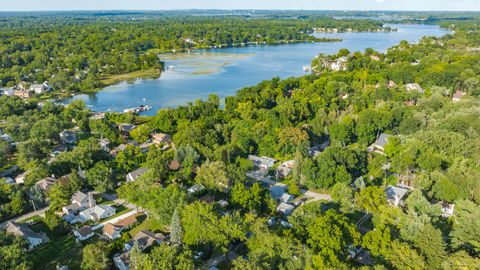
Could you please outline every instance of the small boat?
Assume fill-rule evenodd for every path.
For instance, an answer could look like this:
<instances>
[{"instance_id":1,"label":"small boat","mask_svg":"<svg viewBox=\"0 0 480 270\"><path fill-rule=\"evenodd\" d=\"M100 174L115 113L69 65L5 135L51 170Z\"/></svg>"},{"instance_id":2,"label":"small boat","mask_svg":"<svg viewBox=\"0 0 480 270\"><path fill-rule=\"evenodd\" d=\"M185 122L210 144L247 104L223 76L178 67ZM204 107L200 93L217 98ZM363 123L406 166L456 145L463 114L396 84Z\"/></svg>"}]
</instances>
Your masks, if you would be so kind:
<instances>
[{"instance_id":1,"label":"small boat","mask_svg":"<svg viewBox=\"0 0 480 270\"><path fill-rule=\"evenodd\" d=\"M310 71L310 67L308 66L304 66L303 69L303 71L307 72Z\"/></svg>"},{"instance_id":2,"label":"small boat","mask_svg":"<svg viewBox=\"0 0 480 270\"><path fill-rule=\"evenodd\" d=\"M144 101L146 101L146 98L141 99Z\"/></svg>"}]
</instances>

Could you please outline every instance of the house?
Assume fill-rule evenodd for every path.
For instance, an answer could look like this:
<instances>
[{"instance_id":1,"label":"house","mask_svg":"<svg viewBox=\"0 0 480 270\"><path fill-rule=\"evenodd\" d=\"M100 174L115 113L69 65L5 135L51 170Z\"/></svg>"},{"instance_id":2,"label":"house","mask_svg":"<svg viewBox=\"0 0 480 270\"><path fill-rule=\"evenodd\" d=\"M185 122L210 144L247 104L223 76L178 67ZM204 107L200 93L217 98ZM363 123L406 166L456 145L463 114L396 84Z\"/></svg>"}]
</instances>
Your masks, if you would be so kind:
<instances>
[{"instance_id":1,"label":"house","mask_svg":"<svg viewBox=\"0 0 480 270\"><path fill-rule=\"evenodd\" d=\"M380 154L384 154L385 147L388 142L388 137L390 137L390 135L383 133L381 133L378 137L376 141L366 149L370 152L375 152Z\"/></svg>"},{"instance_id":2,"label":"house","mask_svg":"<svg viewBox=\"0 0 480 270\"><path fill-rule=\"evenodd\" d=\"M96 202L94 198L93 199L93 194L91 193L86 194L80 191L76 191L73 195L71 199L71 204L63 207L62 208L63 213L68 214L75 214L85 209L93 207L96 205Z\"/></svg>"},{"instance_id":3,"label":"house","mask_svg":"<svg viewBox=\"0 0 480 270\"><path fill-rule=\"evenodd\" d=\"M0 179L4 180L4 183L7 184L15 184L15 180L10 177L4 177Z\"/></svg>"},{"instance_id":4,"label":"house","mask_svg":"<svg viewBox=\"0 0 480 270\"><path fill-rule=\"evenodd\" d=\"M188 188L188 193L191 194L197 193L205 189L204 185L196 184Z\"/></svg>"},{"instance_id":5,"label":"house","mask_svg":"<svg viewBox=\"0 0 480 270\"><path fill-rule=\"evenodd\" d=\"M138 232L131 240L126 243L125 244L125 249L130 251L133 247L136 242L138 246L142 251L155 244L159 244L165 241L166 237L163 234L159 233L156 234L150 231L145 230L141 230L143 231Z\"/></svg>"},{"instance_id":6,"label":"house","mask_svg":"<svg viewBox=\"0 0 480 270\"><path fill-rule=\"evenodd\" d=\"M136 224L138 223L137 216L136 214L133 214L116 222L115 225L123 227L124 229L128 229L132 227Z\"/></svg>"},{"instance_id":7,"label":"house","mask_svg":"<svg viewBox=\"0 0 480 270\"><path fill-rule=\"evenodd\" d=\"M129 270L130 262L130 250L125 250L119 254L115 255L113 259L114 263L114 264L118 270Z\"/></svg>"},{"instance_id":8,"label":"house","mask_svg":"<svg viewBox=\"0 0 480 270\"><path fill-rule=\"evenodd\" d=\"M36 182L35 185L36 186L45 194L48 193L48 192L52 186L56 183L57 179L55 179L51 177L46 177Z\"/></svg>"},{"instance_id":9,"label":"house","mask_svg":"<svg viewBox=\"0 0 480 270\"><path fill-rule=\"evenodd\" d=\"M15 177L15 182L18 184L24 184L27 172L23 172L25 173L22 173Z\"/></svg>"},{"instance_id":10,"label":"house","mask_svg":"<svg viewBox=\"0 0 480 270\"><path fill-rule=\"evenodd\" d=\"M122 226L110 223L108 223L104 225L103 230L103 235L107 236L109 239L113 240L121 237L121 232L125 229Z\"/></svg>"},{"instance_id":11,"label":"house","mask_svg":"<svg viewBox=\"0 0 480 270\"><path fill-rule=\"evenodd\" d=\"M120 132L123 133L123 134L128 136L132 130L136 128L136 125L124 123L123 123L118 126Z\"/></svg>"},{"instance_id":12,"label":"house","mask_svg":"<svg viewBox=\"0 0 480 270\"><path fill-rule=\"evenodd\" d=\"M284 192L280 198L281 201L286 203L292 201L294 198L294 196L290 194L285 192L285 194Z\"/></svg>"},{"instance_id":13,"label":"house","mask_svg":"<svg viewBox=\"0 0 480 270\"><path fill-rule=\"evenodd\" d=\"M277 167L276 172L277 178L278 178L282 179L288 177L291 173L295 165L295 160L290 160L283 163L279 166Z\"/></svg>"},{"instance_id":14,"label":"house","mask_svg":"<svg viewBox=\"0 0 480 270\"><path fill-rule=\"evenodd\" d=\"M288 216L293 213L293 212L295 208L293 205L286 203L283 202L278 205L277 209L276 209L279 214L284 214L282 215Z\"/></svg>"},{"instance_id":15,"label":"house","mask_svg":"<svg viewBox=\"0 0 480 270\"><path fill-rule=\"evenodd\" d=\"M253 155L249 155L248 158L249 160L253 161L254 166L261 169L268 169L272 167L276 162L276 160L272 158L262 156L262 157L255 156Z\"/></svg>"},{"instance_id":16,"label":"house","mask_svg":"<svg viewBox=\"0 0 480 270\"><path fill-rule=\"evenodd\" d=\"M420 93L424 93L424 90L419 84L415 83L410 83L405 85L407 91L412 92L410 91L415 91Z\"/></svg>"},{"instance_id":17,"label":"house","mask_svg":"<svg viewBox=\"0 0 480 270\"><path fill-rule=\"evenodd\" d=\"M46 93L48 89L45 84L32 84L29 89L31 91L35 93L36 94L42 94Z\"/></svg>"},{"instance_id":18,"label":"house","mask_svg":"<svg viewBox=\"0 0 480 270\"><path fill-rule=\"evenodd\" d=\"M453 96L452 99L453 102L459 102L461 99L463 95L462 91L461 90L457 90Z\"/></svg>"},{"instance_id":19,"label":"house","mask_svg":"<svg viewBox=\"0 0 480 270\"><path fill-rule=\"evenodd\" d=\"M103 139L99 139L99 144L101 148L102 149L107 152L111 151L110 150L109 148L110 142L110 140L105 138L101 138Z\"/></svg>"},{"instance_id":20,"label":"house","mask_svg":"<svg viewBox=\"0 0 480 270\"><path fill-rule=\"evenodd\" d=\"M116 213L116 209L114 207L107 205L96 205L92 207L82 211L79 214L79 218L83 221L85 222L90 220L93 221L98 221L112 216Z\"/></svg>"},{"instance_id":21,"label":"house","mask_svg":"<svg viewBox=\"0 0 480 270\"><path fill-rule=\"evenodd\" d=\"M446 202L440 202L439 205L441 206L442 212L443 213L442 216L445 217L449 217L453 216L454 212L454 210L455 204L451 204Z\"/></svg>"},{"instance_id":22,"label":"house","mask_svg":"<svg viewBox=\"0 0 480 270\"><path fill-rule=\"evenodd\" d=\"M380 61L380 57L377 55L370 55L370 59L374 61Z\"/></svg>"},{"instance_id":23,"label":"house","mask_svg":"<svg viewBox=\"0 0 480 270\"><path fill-rule=\"evenodd\" d=\"M229 204L226 200L220 200L217 202L220 207L223 208L227 207Z\"/></svg>"},{"instance_id":24,"label":"house","mask_svg":"<svg viewBox=\"0 0 480 270\"><path fill-rule=\"evenodd\" d=\"M287 186L283 184L278 184L278 183L270 187L270 193L272 198L276 200L280 200L285 192L287 187Z\"/></svg>"},{"instance_id":25,"label":"house","mask_svg":"<svg viewBox=\"0 0 480 270\"><path fill-rule=\"evenodd\" d=\"M12 222L8 222L6 228L6 233L10 233L23 238L27 241L29 245L28 250L31 250L39 246L44 243L48 242L49 240L45 233L37 233L31 230L28 226L29 225L18 223Z\"/></svg>"},{"instance_id":26,"label":"house","mask_svg":"<svg viewBox=\"0 0 480 270\"><path fill-rule=\"evenodd\" d=\"M3 88L1 89L3 94L3 95L8 96L13 96L14 94L14 89L12 88Z\"/></svg>"},{"instance_id":27,"label":"house","mask_svg":"<svg viewBox=\"0 0 480 270\"><path fill-rule=\"evenodd\" d=\"M385 190L387 201L393 206L398 207L398 206L403 204L403 199L407 193L408 189L390 185Z\"/></svg>"},{"instance_id":28,"label":"house","mask_svg":"<svg viewBox=\"0 0 480 270\"><path fill-rule=\"evenodd\" d=\"M78 241L83 241L88 239L94 236L94 232L90 226L82 226L82 227L78 229L73 232L76 237Z\"/></svg>"},{"instance_id":29,"label":"house","mask_svg":"<svg viewBox=\"0 0 480 270\"><path fill-rule=\"evenodd\" d=\"M32 98L34 93L29 90L17 90L15 91L14 92L14 96L17 96L21 98Z\"/></svg>"},{"instance_id":30,"label":"house","mask_svg":"<svg viewBox=\"0 0 480 270\"><path fill-rule=\"evenodd\" d=\"M145 174L148 170L147 168L142 167L127 174L126 179L127 182L133 182L135 181Z\"/></svg>"},{"instance_id":31,"label":"house","mask_svg":"<svg viewBox=\"0 0 480 270\"><path fill-rule=\"evenodd\" d=\"M178 160L173 160L168 164L168 168L173 171L175 171L179 170L181 165Z\"/></svg>"},{"instance_id":32,"label":"house","mask_svg":"<svg viewBox=\"0 0 480 270\"><path fill-rule=\"evenodd\" d=\"M313 146L308 149L308 154L311 156L316 157L322 153L330 144L330 140L326 140L321 144L317 144Z\"/></svg>"},{"instance_id":33,"label":"house","mask_svg":"<svg viewBox=\"0 0 480 270\"><path fill-rule=\"evenodd\" d=\"M152 135L152 142L158 146L158 145L163 144L168 144L172 143L171 136L167 134L163 133L155 133L153 134Z\"/></svg>"},{"instance_id":34,"label":"house","mask_svg":"<svg viewBox=\"0 0 480 270\"><path fill-rule=\"evenodd\" d=\"M387 85L388 89L396 88L397 86L397 85L394 81L390 80L389 80Z\"/></svg>"},{"instance_id":35,"label":"house","mask_svg":"<svg viewBox=\"0 0 480 270\"><path fill-rule=\"evenodd\" d=\"M74 144L77 140L76 134L72 131L68 130L65 130L59 133L59 135L60 139L63 144Z\"/></svg>"},{"instance_id":36,"label":"house","mask_svg":"<svg viewBox=\"0 0 480 270\"><path fill-rule=\"evenodd\" d=\"M123 151L127 148L127 145L125 144L121 144L111 151L110 150L110 155L114 157L119 153Z\"/></svg>"}]
</instances>

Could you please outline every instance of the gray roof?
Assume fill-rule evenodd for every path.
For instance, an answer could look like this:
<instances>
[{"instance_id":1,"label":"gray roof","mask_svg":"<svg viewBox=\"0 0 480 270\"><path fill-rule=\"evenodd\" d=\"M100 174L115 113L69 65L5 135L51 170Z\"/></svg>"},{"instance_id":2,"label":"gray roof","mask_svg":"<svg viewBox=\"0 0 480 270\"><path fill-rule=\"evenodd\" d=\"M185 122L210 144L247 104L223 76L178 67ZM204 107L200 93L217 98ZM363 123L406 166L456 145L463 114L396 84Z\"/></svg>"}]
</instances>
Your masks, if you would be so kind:
<instances>
[{"instance_id":1,"label":"gray roof","mask_svg":"<svg viewBox=\"0 0 480 270\"><path fill-rule=\"evenodd\" d=\"M253 161L254 165L258 167L259 166L263 165L267 167L271 167L275 164L276 160L272 158L261 156L263 157L253 156L255 155L250 155L249 154L248 159Z\"/></svg>"},{"instance_id":2,"label":"gray roof","mask_svg":"<svg viewBox=\"0 0 480 270\"><path fill-rule=\"evenodd\" d=\"M74 201L82 203L80 202L87 202L88 198L88 195L80 191L78 191L74 193L71 200L72 200L72 202Z\"/></svg>"},{"instance_id":3,"label":"gray roof","mask_svg":"<svg viewBox=\"0 0 480 270\"><path fill-rule=\"evenodd\" d=\"M12 222L8 222L6 229L7 232L15 235L20 237L29 238L38 238L47 241L48 239L45 234L39 233L37 233L32 230L25 224Z\"/></svg>"},{"instance_id":4,"label":"gray roof","mask_svg":"<svg viewBox=\"0 0 480 270\"><path fill-rule=\"evenodd\" d=\"M142 167L129 173L130 176L135 180L142 176L144 174L148 171L148 168Z\"/></svg>"},{"instance_id":5,"label":"gray roof","mask_svg":"<svg viewBox=\"0 0 480 270\"><path fill-rule=\"evenodd\" d=\"M395 199L397 198L401 200L406 194L408 191L408 189L402 188L395 186L389 185L385 190L386 195L388 200L393 201L397 200Z\"/></svg>"},{"instance_id":6,"label":"gray roof","mask_svg":"<svg viewBox=\"0 0 480 270\"><path fill-rule=\"evenodd\" d=\"M388 137L390 137L390 135L383 133L382 132L375 142L374 145L377 146L384 148L385 146L388 142Z\"/></svg>"}]
</instances>

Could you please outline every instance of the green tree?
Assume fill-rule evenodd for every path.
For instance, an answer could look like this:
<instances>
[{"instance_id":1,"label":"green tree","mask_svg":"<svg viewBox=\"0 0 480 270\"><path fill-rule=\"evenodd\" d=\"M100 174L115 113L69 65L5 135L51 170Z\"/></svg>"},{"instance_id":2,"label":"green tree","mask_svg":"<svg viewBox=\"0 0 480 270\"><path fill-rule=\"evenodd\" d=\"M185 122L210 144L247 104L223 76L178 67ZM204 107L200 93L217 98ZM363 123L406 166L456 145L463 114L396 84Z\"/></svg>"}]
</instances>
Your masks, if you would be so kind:
<instances>
[{"instance_id":1,"label":"green tree","mask_svg":"<svg viewBox=\"0 0 480 270\"><path fill-rule=\"evenodd\" d=\"M27 255L25 251L28 247L27 241L22 238L9 234L2 230L0 232L0 269L25 270L32 269L32 265L29 261Z\"/></svg>"},{"instance_id":2,"label":"green tree","mask_svg":"<svg viewBox=\"0 0 480 270\"><path fill-rule=\"evenodd\" d=\"M178 208L175 208L174 212L173 213L171 222L170 227L170 239L172 243L177 244L182 244L183 232L183 230L181 224L180 216Z\"/></svg>"},{"instance_id":3,"label":"green tree","mask_svg":"<svg viewBox=\"0 0 480 270\"><path fill-rule=\"evenodd\" d=\"M453 223L452 230L450 234L451 239L451 243L454 248L459 248L463 247L468 251L480 252L480 208L474 203L468 200L461 200L456 203L455 207L454 218L455 222Z\"/></svg>"},{"instance_id":4,"label":"green tree","mask_svg":"<svg viewBox=\"0 0 480 270\"><path fill-rule=\"evenodd\" d=\"M207 161L198 169L197 174L195 181L200 184L211 190L226 191L230 186L230 181L227 175L225 166L222 162L218 161L211 162Z\"/></svg>"},{"instance_id":5,"label":"green tree","mask_svg":"<svg viewBox=\"0 0 480 270\"><path fill-rule=\"evenodd\" d=\"M86 171L85 175L88 183L95 188L96 191L103 193L110 190L114 189L114 176L113 171L109 164L105 161L101 161L96 163L93 167Z\"/></svg>"},{"instance_id":6,"label":"green tree","mask_svg":"<svg viewBox=\"0 0 480 270\"><path fill-rule=\"evenodd\" d=\"M368 213L374 213L378 212L379 207L386 204L386 196L384 191L382 187L373 186L369 186L356 193L355 197L356 205L360 208L364 210Z\"/></svg>"},{"instance_id":7,"label":"green tree","mask_svg":"<svg viewBox=\"0 0 480 270\"><path fill-rule=\"evenodd\" d=\"M81 269L86 270L96 270L109 269L110 265L110 261L108 257L108 250L106 245L104 241L100 241L93 244L86 245L83 249L83 257L81 265Z\"/></svg>"}]
</instances>

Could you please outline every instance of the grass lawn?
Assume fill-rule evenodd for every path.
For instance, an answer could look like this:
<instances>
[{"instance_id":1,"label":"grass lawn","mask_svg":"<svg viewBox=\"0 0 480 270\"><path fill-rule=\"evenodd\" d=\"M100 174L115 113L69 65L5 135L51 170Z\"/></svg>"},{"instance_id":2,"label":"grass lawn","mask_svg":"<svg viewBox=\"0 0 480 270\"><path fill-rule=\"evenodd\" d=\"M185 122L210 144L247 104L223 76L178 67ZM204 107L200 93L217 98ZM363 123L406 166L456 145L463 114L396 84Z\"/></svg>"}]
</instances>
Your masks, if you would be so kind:
<instances>
[{"instance_id":1,"label":"grass lawn","mask_svg":"<svg viewBox=\"0 0 480 270\"><path fill-rule=\"evenodd\" d=\"M155 78L159 76L160 75L160 71L159 70L154 68L155 69L150 69L137 71L129 73L119 74L112 75L102 79L102 84L107 86L110 85L118 83L124 81L128 81L133 80L139 78Z\"/></svg>"},{"instance_id":2,"label":"grass lawn","mask_svg":"<svg viewBox=\"0 0 480 270\"><path fill-rule=\"evenodd\" d=\"M137 217L140 222L141 223L137 226L131 229L128 233L129 233L131 237L135 236L137 233L143 230L148 230L156 233L159 232L165 233L164 227L159 225L157 222L152 219L149 219L144 215Z\"/></svg>"},{"instance_id":3,"label":"grass lawn","mask_svg":"<svg viewBox=\"0 0 480 270\"><path fill-rule=\"evenodd\" d=\"M82 260L82 245L76 242L75 238L72 234L64 235L60 235L52 231L43 223L39 223L31 227L34 231L46 233L50 240L47 244L36 249L30 253L34 268L35 269L56 269L57 264L68 266L71 270L80 269L80 265Z\"/></svg>"}]
</instances>

